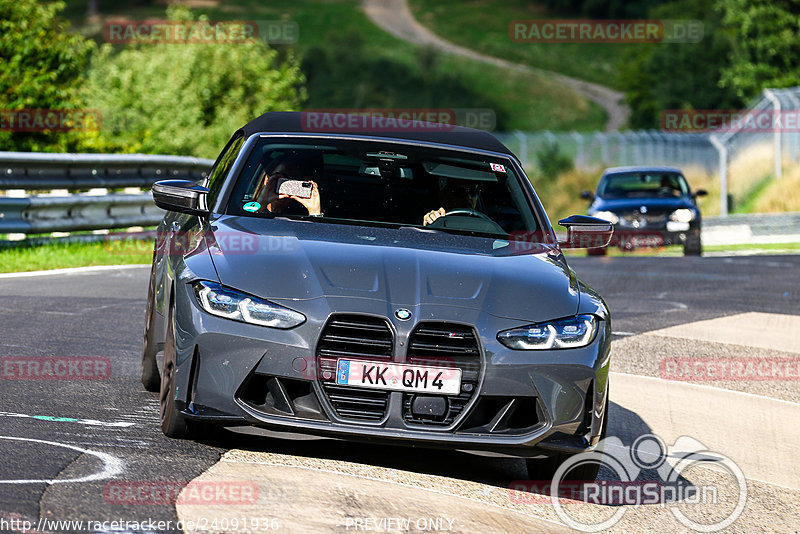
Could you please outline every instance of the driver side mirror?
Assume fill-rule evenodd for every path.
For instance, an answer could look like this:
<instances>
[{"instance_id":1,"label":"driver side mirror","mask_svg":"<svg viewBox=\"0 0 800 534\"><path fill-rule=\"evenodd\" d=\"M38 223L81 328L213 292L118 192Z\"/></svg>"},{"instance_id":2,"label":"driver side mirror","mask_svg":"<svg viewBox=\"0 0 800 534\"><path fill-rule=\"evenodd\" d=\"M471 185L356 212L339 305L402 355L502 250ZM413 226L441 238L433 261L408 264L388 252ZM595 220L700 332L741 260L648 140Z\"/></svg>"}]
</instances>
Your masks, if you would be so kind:
<instances>
[{"instance_id":1,"label":"driver side mirror","mask_svg":"<svg viewBox=\"0 0 800 534\"><path fill-rule=\"evenodd\" d=\"M697 189L692 196L695 198L708 195L708 193L706 190L702 189Z\"/></svg>"},{"instance_id":2,"label":"driver side mirror","mask_svg":"<svg viewBox=\"0 0 800 534\"><path fill-rule=\"evenodd\" d=\"M164 180L155 183L152 188L153 199L156 205L161 208L166 210L200 216L204 216L209 214L207 202L208 189L194 182L185 180Z\"/></svg>"},{"instance_id":3,"label":"driver side mirror","mask_svg":"<svg viewBox=\"0 0 800 534\"><path fill-rule=\"evenodd\" d=\"M583 199L587 200L592 201L594 200L595 196L591 191L585 190L580 193L580 197Z\"/></svg>"},{"instance_id":4,"label":"driver side mirror","mask_svg":"<svg viewBox=\"0 0 800 534\"><path fill-rule=\"evenodd\" d=\"M567 228L567 241L559 242L559 247L572 249L581 248L601 248L607 246L611 239L613 232L613 227L611 223L605 220L593 217L581 215L573 215L567 218L559 220L557 224Z\"/></svg>"}]
</instances>

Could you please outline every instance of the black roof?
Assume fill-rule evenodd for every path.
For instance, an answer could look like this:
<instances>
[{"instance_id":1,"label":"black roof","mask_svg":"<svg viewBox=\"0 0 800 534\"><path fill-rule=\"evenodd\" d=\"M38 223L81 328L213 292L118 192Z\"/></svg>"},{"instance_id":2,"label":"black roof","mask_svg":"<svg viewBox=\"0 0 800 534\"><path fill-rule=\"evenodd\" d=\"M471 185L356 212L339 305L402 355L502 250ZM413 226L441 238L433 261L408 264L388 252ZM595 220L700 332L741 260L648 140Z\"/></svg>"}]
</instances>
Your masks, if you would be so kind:
<instances>
[{"instance_id":1,"label":"black roof","mask_svg":"<svg viewBox=\"0 0 800 534\"><path fill-rule=\"evenodd\" d=\"M270 133L274 132L285 133L330 133L349 134L438 143L497 152L515 156L507 147L491 134L485 131L459 126L442 125L436 126L437 123L419 122L405 131L400 128L389 131L389 127L379 130L369 130L359 127L350 129L346 128L336 129L329 121L325 122L321 116L326 114L330 116L335 115L347 115L343 113L319 112L268 112L252 120L241 129L246 137L258 133ZM321 120L329 126L319 127L315 126ZM363 119L363 115L351 115L358 119Z\"/></svg>"}]
</instances>

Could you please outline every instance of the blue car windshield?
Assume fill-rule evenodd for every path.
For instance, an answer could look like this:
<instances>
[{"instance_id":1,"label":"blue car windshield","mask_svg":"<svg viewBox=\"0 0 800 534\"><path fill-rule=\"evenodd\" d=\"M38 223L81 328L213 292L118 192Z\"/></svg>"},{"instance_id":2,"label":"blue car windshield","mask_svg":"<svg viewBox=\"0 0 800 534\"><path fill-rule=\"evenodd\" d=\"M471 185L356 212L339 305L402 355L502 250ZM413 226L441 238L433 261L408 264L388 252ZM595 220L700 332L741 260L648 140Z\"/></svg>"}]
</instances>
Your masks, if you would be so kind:
<instances>
[{"instance_id":1,"label":"blue car windshield","mask_svg":"<svg viewBox=\"0 0 800 534\"><path fill-rule=\"evenodd\" d=\"M277 139L266 136L259 139L238 177L228 202L226 213L254 217L283 217L349 224L394 225L427 227L449 232L493 236L507 236L513 233L533 233L539 231L535 209L527 198L518 175L506 159L465 151L456 151L383 141L332 139Z\"/></svg>"},{"instance_id":2,"label":"blue car windshield","mask_svg":"<svg viewBox=\"0 0 800 534\"><path fill-rule=\"evenodd\" d=\"M681 197L689 194L689 187L684 177L680 174L672 172L665 172L647 173L638 172L634 173L621 173L608 175L600 182L597 195L602 198L633 198L656 197Z\"/></svg>"}]
</instances>

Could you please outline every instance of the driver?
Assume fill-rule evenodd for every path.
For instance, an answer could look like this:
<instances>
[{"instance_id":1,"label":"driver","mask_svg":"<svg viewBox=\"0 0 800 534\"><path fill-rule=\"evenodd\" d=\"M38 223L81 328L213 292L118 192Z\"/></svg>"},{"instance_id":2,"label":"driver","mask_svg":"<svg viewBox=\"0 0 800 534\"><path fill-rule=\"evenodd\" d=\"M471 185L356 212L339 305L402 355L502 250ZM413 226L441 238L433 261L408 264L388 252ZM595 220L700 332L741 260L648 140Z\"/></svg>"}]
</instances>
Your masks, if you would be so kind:
<instances>
[{"instance_id":1,"label":"driver","mask_svg":"<svg viewBox=\"0 0 800 534\"><path fill-rule=\"evenodd\" d=\"M319 189L317 183L309 178L313 173L304 159L296 155L287 155L279 157L268 166L254 194L253 198L272 213L286 215L305 215L304 211L311 216L322 216ZM280 178L286 178L309 181L312 185L312 192L310 198L302 198L294 195L278 194L277 189Z\"/></svg>"},{"instance_id":2,"label":"driver","mask_svg":"<svg viewBox=\"0 0 800 534\"><path fill-rule=\"evenodd\" d=\"M661 176L660 189L665 190L665 192L673 196L680 196L681 193L679 185L676 182L669 174L665 174Z\"/></svg>"},{"instance_id":3,"label":"driver","mask_svg":"<svg viewBox=\"0 0 800 534\"><path fill-rule=\"evenodd\" d=\"M479 184L468 184L461 181L454 182L450 180L443 184L440 180L440 190L439 195L440 203L440 207L425 214L423 218L423 226L429 225L441 217L445 216L448 211L466 208L475 211L480 194ZM444 206L448 207L447 211Z\"/></svg>"}]
</instances>

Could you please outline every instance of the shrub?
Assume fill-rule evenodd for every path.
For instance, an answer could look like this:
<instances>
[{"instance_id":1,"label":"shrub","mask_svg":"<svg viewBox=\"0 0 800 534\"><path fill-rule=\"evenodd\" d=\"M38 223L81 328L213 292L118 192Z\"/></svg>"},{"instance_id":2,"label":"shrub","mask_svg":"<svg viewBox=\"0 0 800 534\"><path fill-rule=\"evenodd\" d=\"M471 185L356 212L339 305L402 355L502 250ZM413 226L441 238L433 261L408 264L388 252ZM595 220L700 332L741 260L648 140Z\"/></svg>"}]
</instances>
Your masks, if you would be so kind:
<instances>
[{"instance_id":1,"label":"shrub","mask_svg":"<svg viewBox=\"0 0 800 534\"><path fill-rule=\"evenodd\" d=\"M178 44L161 43L128 45L116 55L112 45L104 45L93 59L86 90L88 106L99 110L103 117L103 128L83 146L89 150L158 153L214 157L236 129L254 117L269 111L298 109L305 97L304 77L299 68L299 62L291 53L282 57L262 41L231 44L182 43ZM181 7L169 7L167 16L173 20L195 20L190 11Z\"/></svg>"}]
</instances>

